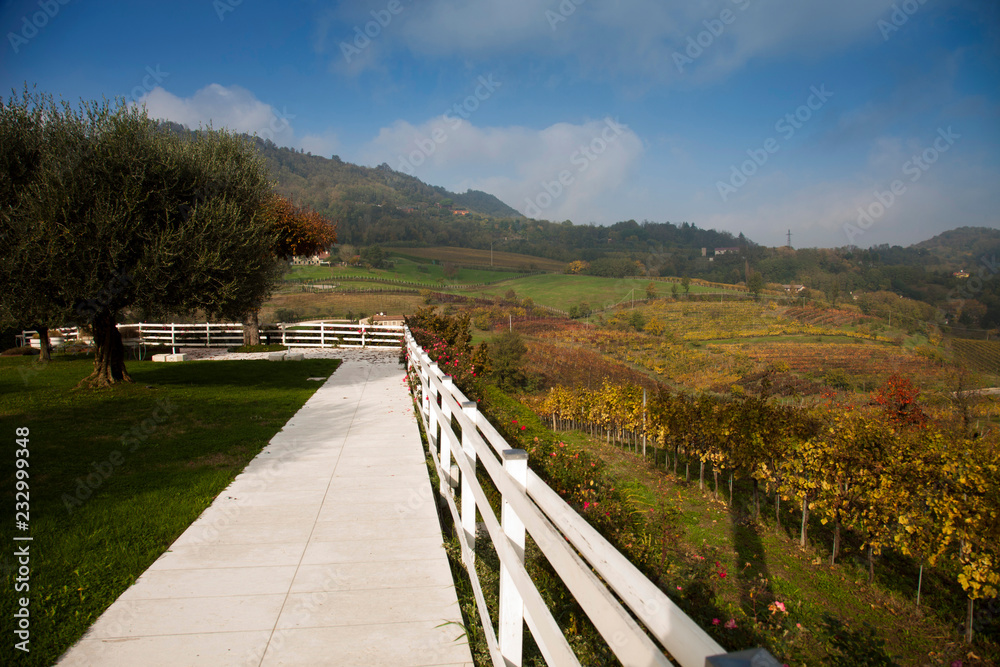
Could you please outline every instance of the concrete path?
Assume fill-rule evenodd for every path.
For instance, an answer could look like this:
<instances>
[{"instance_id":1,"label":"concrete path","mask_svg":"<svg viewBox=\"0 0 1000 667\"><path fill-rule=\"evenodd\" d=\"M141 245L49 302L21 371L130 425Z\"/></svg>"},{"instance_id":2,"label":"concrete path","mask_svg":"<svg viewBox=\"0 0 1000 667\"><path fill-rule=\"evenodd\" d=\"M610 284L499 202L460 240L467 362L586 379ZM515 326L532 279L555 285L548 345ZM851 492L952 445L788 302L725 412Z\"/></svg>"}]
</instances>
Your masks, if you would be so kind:
<instances>
[{"instance_id":1,"label":"concrete path","mask_svg":"<svg viewBox=\"0 0 1000 667\"><path fill-rule=\"evenodd\" d=\"M58 665L239 666L304 665L415 667L472 665L452 580L444 549L412 406L394 350L365 356L363 361L346 361L220 496L140 578L98 620Z\"/></svg>"}]
</instances>

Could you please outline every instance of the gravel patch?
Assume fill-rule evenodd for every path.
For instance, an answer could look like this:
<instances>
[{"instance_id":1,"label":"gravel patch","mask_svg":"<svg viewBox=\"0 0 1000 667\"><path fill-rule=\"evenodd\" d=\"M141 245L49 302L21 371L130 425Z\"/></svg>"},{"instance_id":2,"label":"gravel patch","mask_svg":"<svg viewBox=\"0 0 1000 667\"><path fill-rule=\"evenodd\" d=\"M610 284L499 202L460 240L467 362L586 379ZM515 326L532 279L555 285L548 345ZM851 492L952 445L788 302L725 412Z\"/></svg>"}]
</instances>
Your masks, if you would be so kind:
<instances>
[{"instance_id":1,"label":"gravel patch","mask_svg":"<svg viewBox=\"0 0 1000 667\"><path fill-rule=\"evenodd\" d=\"M398 364L399 349L395 347L343 348L303 348L295 347L286 352L303 354L305 359L341 359L345 361L352 361L374 363L389 363ZM178 352L187 355L188 360L266 360L271 353L266 352L252 353L230 353L222 349L197 347L199 348L178 348Z\"/></svg>"}]
</instances>

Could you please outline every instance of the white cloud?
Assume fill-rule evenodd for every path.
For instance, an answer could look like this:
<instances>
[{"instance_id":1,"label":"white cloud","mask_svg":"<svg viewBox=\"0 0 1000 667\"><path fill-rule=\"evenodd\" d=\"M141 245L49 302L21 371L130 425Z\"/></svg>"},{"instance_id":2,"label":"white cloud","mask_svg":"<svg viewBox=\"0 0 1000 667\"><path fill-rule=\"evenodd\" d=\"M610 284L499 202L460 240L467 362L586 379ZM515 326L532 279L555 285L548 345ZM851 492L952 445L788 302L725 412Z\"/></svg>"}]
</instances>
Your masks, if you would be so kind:
<instances>
[{"instance_id":1,"label":"white cloud","mask_svg":"<svg viewBox=\"0 0 1000 667\"><path fill-rule=\"evenodd\" d=\"M838 247L853 244L863 248L884 243L904 246L930 238L944 230L962 225L996 226L996 217L991 208L992 192L982 186L982 165L966 161L957 154L942 153L938 161L916 176L911 156L923 149L922 145L887 138L878 142L865 169L846 178L819 181L811 184L796 183L794 178L775 179L754 191L724 212L717 206L705 206L705 216L697 218L699 226L742 232L758 243L772 246L782 244L786 230L792 230L794 246ZM896 193L891 192L894 180L897 184Z\"/></svg>"},{"instance_id":2,"label":"white cloud","mask_svg":"<svg viewBox=\"0 0 1000 667\"><path fill-rule=\"evenodd\" d=\"M339 144L335 134L309 135L297 140L291 122L296 117L285 109L278 109L257 99L253 93L237 85L227 87L214 83L195 92L190 98L179 97L158 86L139 100L138 104L145 106L150 117L169 120L194 128L210 125L216 129L225 128L238 133L245 133L272 140L279 145L305 149L320 154L328 154L334 151Z\"/></svg>"},{"instance_id":3,"label":"white cloud","mask_svg":"<svg viewBox=\"0 0 1000 667\"><path fill-rule=\"evenodd\" d=\"M528 216L555 220L570 219L579 222L615 222L622 190L643 152L642 142L634 132L610 119L588 121L580 124L560 123L539 130L523 127L498 127L480 128L455 116L443 115L416 126L401 120L383 129L361 152L361 160L370 164L385 162L398 171L410 173L427 182L461 192L470 188L490 192Z\"/></svg>"},{"instance_id":4,"label":"white cloud","mask_svg":"<svg viewBox=\"0 0 1000 667\"><path fill-rule=\"evenodd\" d=\"M395 48L404 48L420 56L474 58L538 56L566 59L590 75L602 75L622 83L718 80L743 67L751 59L793 55L811 58L864 41L882 41L876 22L889 16L894 0L844 0L838 4L814 0L797 3L766 3L755 0L710 0L698 3L675 0L624 0L614 3L580 0L553 0L541 4L535 0L429 0L412 4L407 3L348 66L338 44L351 43L356 31L346 26L363 27L372 20L371 7L351 3L322 18L327 23L336 19L338 30L325 27L317 33L316 51L328 53L338 71L356 74L375 66ZM673 54L684 54L689 38L701 41L700 52L679 72ZM726 24L720 21L723 11L729 12Z\"/></svg>"}]
</instances>

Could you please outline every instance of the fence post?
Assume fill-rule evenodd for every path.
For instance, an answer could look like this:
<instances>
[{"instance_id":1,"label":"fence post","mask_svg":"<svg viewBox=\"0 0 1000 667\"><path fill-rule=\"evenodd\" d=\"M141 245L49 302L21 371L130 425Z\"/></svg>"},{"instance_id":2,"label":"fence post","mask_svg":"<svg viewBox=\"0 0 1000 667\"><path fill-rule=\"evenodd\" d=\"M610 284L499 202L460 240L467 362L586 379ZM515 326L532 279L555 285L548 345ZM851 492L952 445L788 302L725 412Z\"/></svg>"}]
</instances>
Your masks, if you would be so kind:
<instances>
[{"instance_id":1,"label":"fence post","mask_svg":"<svg viewBox=\"0 0 1000 667\"><path fill-rule=\"evenodd\" d=\"M171 342L172 354L176 354L175 335L175 324L171 322Z\"/></svg>"},{"instance_id":2,"label":"fence post","mask_svg":"<svg viewBox=\"0 0 1000 667\"><path fill-rule=\"evenodd\" d=\"M321 321L320 328L321 328L320 332L321 336L320 345L321 348L325 347L325 323Z\"/></svg>"},{"instance_id":3,"label":"fence post","mask_svg":"<svg viewBox=\"0 0 1000 667\"><path fill-rule=\"evenodd\" d=\"M523 619L523 602L505 565L501 562L499 590L499 617L498 640L500 651L507 664L520 667L522 663ZM524 562L525 534L525 526L504 498L501 507L501 522L504 533L514 548L521 562ZM509 449L502 452L503 466L522 492L525 490L528 464L528 452L518 449Z\"/></svg>"},{"instance_id":4,"label":"fence post","mask_svg":"<svg viewBox=\"0 0 1000 667\"><path fill-rule=\"evenodd\" d=\"M206 348L210 347L211 325L209 322L206 322Z\"/></svg>"},{"instance_id":5,"label":"fence post","mask_svg":"<svg viewBox=\"0 0 1000 667\"><path fill-rule=\"evenodd\" d=\"M367 327L366 323L361 325L362 329L362 339L361 344L362 348L366 347L366 335Z\"/></svg>"},{"instance_id":6,"label":"fence post","mask_svg":"<svg viewBox=\"0 0 1000 667\"><path fill-rule=\"evenodd\" d=\"M475 479L468 479L464 473L461 478L461 520L471 552L470 556L474 559L475 551L476 523L476 506L472 488ZM462 432L462 450L473 470L477 468L477 456L472 433L463 427ZM477 421L477 405L475 401L467 401L460 404L463 412L471 421L474 426Z\"/></svg>"},{"instance_id":7,"label":"fence post","mask_svg":"<svg viewBox=\"0 0 1000 667\"><path fill-rule=\"evenodd\" d=\"M444 392L441 396L441 407L443 420L440 424L441 435L440 440L444 441L447 433L447 457L442 457L442 494L446 488L450 491L458 480L458 476L452 476L452 466L451 461L453 437L452 418L453 414L449 403L445 398L453 398L455 386L452 377L446 375L441 377Z\"/></svg>"},{"instance_id":8,"label":"fence post","mask_svg":"<svg viewBox=\"0 0 1000 667\"><path fill-rule=\"evenodd\" d=\"M437 374L437 364L431 364L427 369L427 390L424 394L427 398L427 422L429 425L427 428L427 442L433 447L441 448L441 438L438 437L437 426L438 428L438 419L433 407L437 404L438 390L432 381L432 377Z\"/></svg>"},{"instance_id":9,"label":"fence post","mask_svg":"<svg viewBox=\"0 0 1000 667\"><path fill-rule=\"evenodd\" d=\"M284 347L286 344L286 331L285 327L282 327L281 330L282 335L281 336L281 343Z\"/></svg>"}]
</instances>

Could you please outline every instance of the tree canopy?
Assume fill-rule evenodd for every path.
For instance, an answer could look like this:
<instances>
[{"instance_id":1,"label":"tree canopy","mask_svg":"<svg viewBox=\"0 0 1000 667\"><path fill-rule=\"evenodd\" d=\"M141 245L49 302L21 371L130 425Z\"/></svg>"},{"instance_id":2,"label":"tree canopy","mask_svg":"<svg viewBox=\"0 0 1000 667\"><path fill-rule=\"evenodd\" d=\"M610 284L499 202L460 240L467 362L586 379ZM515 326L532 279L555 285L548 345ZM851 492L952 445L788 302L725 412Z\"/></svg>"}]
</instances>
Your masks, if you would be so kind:
<instances>
[{"instance_id":1,"label":"tree canopy","mask_svg":"<svg viewBox=\"0 0 1000 667\"><path fill-rule=\"evenodd\" d=\"M93 326L96 350L94 374L87 380L98 387L128 380L116 323L124 307L149 315L202 311L209 317L238 318L261 303L279 276L282 229L273 213L274 197L262 162L251 143L224 131L205 130L195 139L184 139L161 128L140 109L124 104L82 102L78 107L29 91L0 100L0 184L0 220L0 275L7 288L0 297L0 319L19 326L53 326L75 322Z\"/></svg>"}]
</instances>

